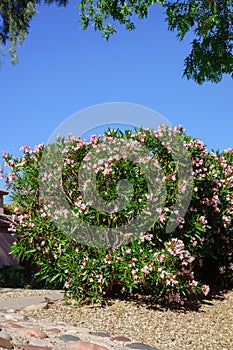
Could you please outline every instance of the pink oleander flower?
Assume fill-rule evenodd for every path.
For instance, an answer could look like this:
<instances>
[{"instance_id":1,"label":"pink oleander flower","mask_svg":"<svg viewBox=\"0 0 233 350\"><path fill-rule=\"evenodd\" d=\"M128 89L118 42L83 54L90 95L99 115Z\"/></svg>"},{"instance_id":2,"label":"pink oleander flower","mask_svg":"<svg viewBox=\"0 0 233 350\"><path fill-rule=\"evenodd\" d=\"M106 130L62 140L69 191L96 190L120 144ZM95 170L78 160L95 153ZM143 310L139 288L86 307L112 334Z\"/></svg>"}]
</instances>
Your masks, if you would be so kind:
<instances>
[{"instance_id":1,"label":"pink oleander flower","mask_svg":"<svg viewBox=\"0 0 233 350\"><path fill-rule=\"evenodd\" d=\"M100 136L98 135L91 135L90 137L90 141L93 147L94 146L98 143L98 141L100 138Z\"/></svg>"},{"instance_id":2,"label":"pink oleander flower","mask_svg":"<svg viewBox=\"0 0 233 350\"><path fill-rule=\"evenodd\" d=\"M207 296L208 295L210 291L210 287L209 286L204 284L202 287L202 291L205 296Z\"/></svg>"},{"instance_id":3,"label":"pink oleander flower","mask_svg":"<svg viewBox=\"0 0 233 350\"><path fill-rule=\"evenodd\" d=\"M41 151L45 146L45 144L43 143L40 144L35 146L32 151L34 153L39 154Z\"/></svg>"},{"instance_id":4,"label":"pink oleander flower","mask_svg":"<svg viewBox=\"0 0 233 350\"><path fill-rule=\"evenodd\" d=\"M70 287L70 285L68 281L66 281L64 285L64 289L65 287L66 289Z\"/></svg>"},{"instance_id":5,"label":"pink oleander flower","mask_svg":"<svg viewBox=\"0 0 233 350\"><path fill-rule=\"evenodd\" d=\"M9 157L9 152L3 151L2 153L2 157L5 158Z\"/></svg>"},{"instance_id":6,"label":"pink oleander flower","mask_svg":"<svg viewBox=\"0 0 233 350\"><path fill-rule=\"evenodd\" d=\"M157 259L159 262L163 262L165 258L165 255L161 253L162 254L158 253L155 253L154 255Z\"/></svg>"},{"instance_id":7,"label":"pink oleander flower","mask_svg":"<svg viewBox=\"0 0 233 350\"><path fill-rule=\"evenodd\" d=\"M180 295L176 294L174 294L170 293L167 297L167 298L169 301L170 302L176 302L181 304L182 305L184 304L184 300L186 300L186 298L181 298Z\"/></svg>"},{"instance_id":8,"label":"pink oleander flower","mask_svg":"<svg viewBox=\"0 0 233 350\"><path fill-rule=\"evenodd\" d=\"M100 284L101 283L103 279L103 275L102 274L97 274L99 275L96 275L97 280Z\"/></svg>"},{"instance_id":9,"label":"pink oleander flower","mask_svg":"<svg viewBox=\"0 0 233 350\"><path fill-rule=\"evenodd\" d=\"M198 284L198 282L194 280L190 281L189 280L189 285L192 286L196 287Z\"/></svg>"},{"instance_id":10,"label":"pink oleander flower","mask_svg":"<svg viewBox=\"0 0 233 350\"><path fill-rule=\"evenodd\" d=\"M16 177L15 174L9 174L8 179L9 182L13 182L11 181L15 180Z\"/></svg>"},{"instance_id":11,"label":"pink oleander flower","mask_svg":"<svg viewBox=\"0 0 233 350\"><path fill-rule=\"evenodd\" d=\"M140 270L144 273L147 274L149 274L149 272L153 269L151 268L150 267L145 265L146 266L142 266L144 267Z\"/></svg>"},{"instance_id":12,"label":"pink oleander flower","mask_svg":"<svg viewBox=\"0 0 233 350\"><path fill-rule=\"evenodd\" d=\"M114 258L110 255L106 255L106 256L103 261L104 261L105 265L107 262L107 264L111 264L112 258Z\"/></svg>"},{"instance_id":13,"label":"pink oleander flower","mask_svg":"<svg viewBox=\"0 0 233 350\"><path fill-rule=\"evenodd\" d=\"M158 217L159 221L163 224L167 223L166 222L166 215L164 214L160 214Z\"/></svg>"},{"instance_id":14,"label":"pink oleander flower","mask_svg":"<svg viewBox=\"0 0 233 350\"><path fill-rule=\"evenodd\" d=\"M11 232L16 232L16 226L13 224L11 222L8 228L8 231Z\"/></svg>"},{"instance_id":15,"label":"pink oleander flower","mask_svg":"<svg viewBox=\"0 0 233 350\"><path fill-rule=\"evenodd\" d=\"M6 166L11 167L14 163L13 159L8 160L5 164Z\"/></svg>"},{"instance_id":16,"label":"pink oleander flower","mask_svg":"<svg viewBox=\"0 0 233 350\"><path fill-rule=\"evenodd\" d=\"M226 271L226 266L220 266L219 269L220 274L224 274Z\"/></svg>"},{"instance_id":17,"label":"pink oleander flower","mask_svg":"<svg viewBox=\"0 0 233 350\"><path fill-rule=\"evenodd\" d=\"M24 151L22 152L26 153L30 151L30 147L25 145L21 147L20 146L20 151Z\"/></svg>"},{"instance_id":18,"label":"pink oleander flower","mask_svg":"<svg viewBox=\"0 0 233 350\"><path fill-rule=\"evenodd\" d=\"M190 243L192 243L195 248L197 245L197 240L193 237L190 238Z\"/></svg>"},{"instance_id":19,"label":"pink oleander flower","mask_svg":"<svg viewBox=\"0 0 233 350\"><path fill-rule=\"evenodd\" d=\"M147 241L151 241L153 236L153 234L148 234L150 233L144 235L140 235L140 240L143 242L147 240Z\"/></svg>"}]
</instances>

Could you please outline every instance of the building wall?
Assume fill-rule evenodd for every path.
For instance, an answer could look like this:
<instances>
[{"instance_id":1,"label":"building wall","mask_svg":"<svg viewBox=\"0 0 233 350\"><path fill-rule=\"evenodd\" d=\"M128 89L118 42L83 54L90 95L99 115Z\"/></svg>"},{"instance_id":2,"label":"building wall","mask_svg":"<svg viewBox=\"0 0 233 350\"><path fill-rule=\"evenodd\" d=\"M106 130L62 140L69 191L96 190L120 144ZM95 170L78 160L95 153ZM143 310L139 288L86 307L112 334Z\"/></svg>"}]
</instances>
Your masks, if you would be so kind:
<instances>
[{"instance_id":1,"label":"building wall","mask_svg":"<svg viewBox=\"0 0 233 350\"><path fill-rule=\"evenodd\" d=\"M9 224L7 221L7 217L5 216L3 198L4 195L8 194L6 191L0 190L0 268L3 266L15 265L18 264L18 260L13 258L10 252L11 247L15 240L15 238L8 231Z\"/></svg>"},{"instance_id":2,"label":"building wall","mask_svg":"<svg viewBox=\"0 0 233 350\"><path fill-rule=\"evenodd\" d=\"M0 268L4 266L14 265L18 264L18 260L17 259L13 259L12 255L10 254L10 250L12 245L15 240L9 233L3 232L2 228L0 226Z\"/></svg>"}]
</instances>

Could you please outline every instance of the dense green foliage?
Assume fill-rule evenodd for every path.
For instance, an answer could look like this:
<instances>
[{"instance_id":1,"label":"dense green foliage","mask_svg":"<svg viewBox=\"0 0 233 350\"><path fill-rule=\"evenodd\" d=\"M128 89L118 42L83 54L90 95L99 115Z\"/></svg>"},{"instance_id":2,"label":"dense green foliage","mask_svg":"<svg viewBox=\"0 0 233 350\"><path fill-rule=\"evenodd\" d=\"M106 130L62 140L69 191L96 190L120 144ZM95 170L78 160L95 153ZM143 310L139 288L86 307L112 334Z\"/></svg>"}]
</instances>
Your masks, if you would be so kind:
<instances>
[{"instance_id":1,"label":"dense green foliage","mask_svg":"<svg viewBox=\"0 0 233 350\"><path fill-rule=\"evenodd\" d=\"M175 1L157 0L134 0L130 1L126 0L101 0L97 1L93 0L81 0L77 5L80 12L80 16L81 28L86 29L93 26L96 31L100 31L106 39L116 32L116 22L124 25L126 30L135 30L135 17L142 19L147 16L152 6L159 5L163 7L169 30L175 30L179 39L182 40L187 33L191 33L194 39L191 44L192 48L190 53L185 60L184 76L199 83L206 81L219 82L225 73L233 77L233 57L232 53L233 43L233 4L232 0L197 0L183 1L179 0ZM0 3L0 26L0 44L6 45L6 43L10 43L9 53L12 59L12 63L18 60L16 52L17 48L23 41L29 30L29 26L31 18L36 15L36 6L42 3L52 4L53 2L59 6L64 6L68 4L69 0L2 0Z\"/></svg>"},{"instance_id":2,"label":"dense green foliage","mask_svg":"<svg viewBox=\"0 0 233 350\"><path fill-rule=\"evenodd\" d=\"M36 6L39 4L44 3L48 4L55 3L59 6L64 6L68 4L68 0L32 0L1 0L0 3L0 51L4 54L3 46L7 44L9 45L9 54L11 58L12 63L16 63L18 60L17 51L18 47L22 44L29 31L30 25L30 21L32 17L36 15Z\"/></svg>"},{"instance_id":3,"label":"dense green foliage","mask_svg":"<svg viewBox=\"0 0 233 350\"><path fill-rule=\"evenodd\" d=\"M14 265L12 266L3 266L0 270L0 287L9 288L39 288L43 286L44 288L44 284L43 284L36 279L35 274L38 270L29 266Z\"/></svg>"},{"instance_id":4,"label":"dense green foliage","mask_svg":"<svg viewBox=\"0 0 233 350\"><path fill-rule=\"evenodd\" d=\"M181 126L171 131L165 126L156 131L142 129L136 132L127 131L123 134L118 131L110 131L103 138L92 136L90 142L71 136L67 139L59 138L53 146L65 150L61 165L54 166L41 177L41 160L49 146L39 145L32 150L24 145L22 157L16 159L6 152L3 154L5 165L11 169L5 173L6 186L10 191L14 209L11 229L19 238L11 251L22 259L40 265L39 276L54 285L63 285L68 294L80 301L94 300L106 297L114 291L131 293L135 291L165 297L169 301L183 303L191 297L201 293L208 294L209 287L204 283L213 283L228 286L233 282L233 262L232 257L233 247L232 226L233 204L233 149L222 152L209 153L202 142L185 134ZM99 227L120 227L139 214L147 204L150 194L146 177L141 168L146 159L142 158L139 163L134 164L123 156L126 147L133 151L139 142L157 157L153 167L162 169L163 174L162 181L167 189L164 207L158 206L158 192L152 199L158 215L150 230L141 233L129 242L115 246L101 247L84 244L82 226L77 222L75 236L70 236L66 228L68 214L66 208L58 206L59 200L46 202L40 191L40 183L45 181L46 187L52 194L54 183L50 179L57 175L53 169L61 167L62 175L62 186L71 211L75 217L80 217L81 221ZM98 167L92 165L97 175L97 188L104 201L111 201L117 197L116 182L127 176L134 189L133 195L125 210L121 210L114 215L106 215L92 207L92 203L84 201L79 186L80 167L91 150L95 151L103 148L103 143L113 145L116 140L125 140L125 146L117 150L119 158L110 157L104 160L99 158ZM180 140L183 146L188 152L192 164L193 182L181 181L177 167L169 150L175 138ZM185 215L181 218L179 210L175 219L176 224L173 230L167 232L166 227L171 217L179 192L184 194L189 185L193 192ZM64 225L64 230L59 230L53 222L56 215ZM84 231L84 237L89 244L88 232ZM86 187L90 186L90 179L86 177Z\"/></svg>"}]
</instances>

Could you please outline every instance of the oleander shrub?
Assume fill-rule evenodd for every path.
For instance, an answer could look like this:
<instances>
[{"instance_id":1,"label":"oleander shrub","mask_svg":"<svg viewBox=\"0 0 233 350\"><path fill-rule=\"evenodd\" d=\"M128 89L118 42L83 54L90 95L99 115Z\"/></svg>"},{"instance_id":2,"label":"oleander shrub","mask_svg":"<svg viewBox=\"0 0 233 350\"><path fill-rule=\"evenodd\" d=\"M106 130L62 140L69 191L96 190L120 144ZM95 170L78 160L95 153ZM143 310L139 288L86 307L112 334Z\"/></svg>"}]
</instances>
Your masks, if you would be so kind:
<instances>
[{"instance_id":1,"label":"oleander shrub","mask_svg":"<svg viewBox=\"0 0 233 350\"><path fill-rule=\"evenodd\" d=\"M22 147L22 156L17 158L4 151L3 156L5 169L1 171L11 196L14 210L12 217L11 232L18 238L12 249L12 253L24 260L39 265L38 277L55 286L63 286L68 295L80 301L94 301L110 295L113 291L129 293L140 292L166 298L170 302L183 303L196 295L202 294L207 295L210 287L205 283L229 286L233 283L233 249L232 226L233 202L233 148L220 152L208 152L203 142L187 135L181 126L171 129L162 125L158 130L129 130L123 133L119 130L109 130L101 137L93 134L89 142L73 136L66 138L58 137L55 143L47 146L41 144L31 149L27 146ZM155 211L157 216L145 233L139 225L140 234L128 241L124 241L124 234L120 245L114 244L108 236L104 246L99 245L98 237L93 237L87 227L112 228L121 228L143 212L148 200L154 203L150 208L146 218L150 218L150 210ZM99 196L101 205L111 202L115 203L114 211L109 214L105 212L101 206L93 207L94 196ZM122 187L123 197L117 202L119 188L117 184L125 178L131 183L133 189L130 193ZM141 144L148 151L150 156L145 154L135 162L133 157L129 159L127 152L136 152ZM145 165L153 154L151 178L153 183L148 183ZM51 195L60 198L61 193L56 187L58 181L63 191L63 198L69 204L68 210L61 199L48 201ZM181 151L182 146L188 156L191 166L190 176L185 176L187 161ZM108 145L117 151L106 159L101 158ZM184 197L190 192L186 202L177 206L180 198ZM84 197L80 187L80 181L84 185L88 201ZM97 193L92 194L91 182L95 180ZM154 182L158 185L155 193L151 192ZM94 178L88 178L90 170L95 174ZM71 236L70 217L72 217L73 231ZM91 151L94 155L91 164L89 155ZM40 193L48 193L46 200ZM171 230L167 229L169 222L173 225ZM47 167L43 168L45 157ZM128 204L122 207L120 202ZM59 219L59 225L53 222ZM48 148L50 153L46 159Z\"/></svg>"}]
</instances>

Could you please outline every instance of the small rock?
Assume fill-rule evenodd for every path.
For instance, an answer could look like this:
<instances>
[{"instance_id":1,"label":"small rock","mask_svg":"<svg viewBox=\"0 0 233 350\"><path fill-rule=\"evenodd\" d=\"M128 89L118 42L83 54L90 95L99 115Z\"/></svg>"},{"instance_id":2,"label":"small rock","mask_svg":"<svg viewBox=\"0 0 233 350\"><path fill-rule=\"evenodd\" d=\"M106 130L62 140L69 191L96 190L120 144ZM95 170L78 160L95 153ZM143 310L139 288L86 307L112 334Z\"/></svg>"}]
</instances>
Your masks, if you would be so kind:
<instances>
[{"instance_id":1,"label":"small rock","mask_svg":"<svg viewBox=\"0 0 233 350\"><path fill-rule=\"evenodd\" d=\"M11 313L15 313L15 310L13 309L7 309L6 312Z\"/></svg>"},{"instance_id":2,"label":"small rock","mask_svg":"<svg viewBox=\"0 0 233 350\"><path fill-rule=\"evenodd\" d=\"M46 346L46 344L43 340L36 338L31 338L29 342L29 345L38 346L42 347Z\"/></svg>"},{"instance_id":3,"label":"small rock","mask_svg":"<svg viewBox=\"0 0 233 350\"><path fill-rule=\"evenodd\" d=\"M125 346L132 349L147 350L158 350L158 349L142 343L132 343Z\"/></svg>"},{"instance_id":4,"label":"small rock","mask_svg":"<svg viewBox=\"0 0 233 350\"><path fill-rule=\"evenodd\" d=\"M116 336L110 339L114 341L115 339L117 341L128 342L132 341L130 339L124 336Z\"/></svg>"},{"instance_id":5,"label":"small rock","mask_svg":"<svg viewBox=\"0 0 233 350\"><path fill-rule=\"evenodd\" d=\"M13 349L14 347L11 342L7 339L5 339L1 337L0 338L0 347L4 348L5 349Z\"/></svg>"},{"instance_id":6,"label":"small rock","mask_svg":"<svg viewBox=\"0 0 233 350\"><path fill-rule=\"evenodd\" d=\"M35 311L40 310L44 308L46 308L47 304L46 302L42 302L44 303L30 305L26 307L24 307L24 310L29 311Z\"/></svg>"},{"instance_id":7,"label":"small rock","mask_svg":"<svg viewBox=\"0 0 233 350\"><path fill-rule=\"evenodd\" d=\"M80 338L69 334L65 334L65 335L60 336L60 339L66 342L74 341L78 341L82 340Z\"/></svg>"},{"instance_id":8,"label":"small rock","mask_svg":"<svg viewBox=\"0 0 233 350\"><path fill-rule=\"evenodd\" d=\"M24 315L16 313L6 313L4 316L5 319L15 321L27 321L28 319L29 318Z\"/></svg>"},{"instance_id":9,"label":"small rock","mask_svg":"<svg viewBox=\"0 0 233 350\"><path fill-rule=\"evenodd\" d=\"M108 350L107 348L93 343L85 342L75 342L67 345L68 350L69 349L78 350Z\"/></svg>"},{"instance_id":10,"label":"small rock","mask_svg":"<svg viewBox=\"0 0 233 350\"><path fill-rule=\"evenodd\" d=\"M9 322L8 321L5 325L6 328L17 328L15 329L19 328L17 329L24 328L20 325L15 323Z\"/></svg>"},{"instance_id":11,"label":"small rock","mask_svg":"<svg viewBox=\"0 0 233 350\"><path fill-rule=\"evenodd\" d=\"M55 333L59 333L62 331L60 329L56 328L51 328L46 331L48 332Z\"/></svg>"},{"instance_id":12,"label":"small rock","mask_svg":"<svg viewBox=\"0 0 233 350\"><path fill-rule=\"evenodd\" d=\"M33 337L35 337L41 339L47 338L47 334L39 329L40 328L30 328L25 327L25 328L18 329L18 331L20 334L27 335Z\"/></svg>"},{"instance_id":13,"label":"small rock","mask_svg":"<svg viewBox=\"0 0 233 350\"><path fill-rule=\"evenodd\" d=\"M109 337L110 335L110 333L108 332L100 332L96 331L98 332L92 331L90 331L89 334L102 337Z\"/></svg>"},{"instance_id":14,"label":"small rock","mask_svg":"<svg viewBox=\"0 0 233 350\"><path fill-rule=\"evenodd\" d=\"M7 340L12 340L12 338L8 333L1 331L0 332L0 337Z\"/></svg>"},{"instance_id":15,"label":"small rock","mask_svg":"<svg viewBox=\"0 0 233 350\"><path fill-rule=\"evenodd\" d=\"M17 349L24 350L52 350L52 348L47 346L37 346L26 344L22 344L24 345L20 345L16 346L19 348Z\"/></svg>"}]
</instances>

